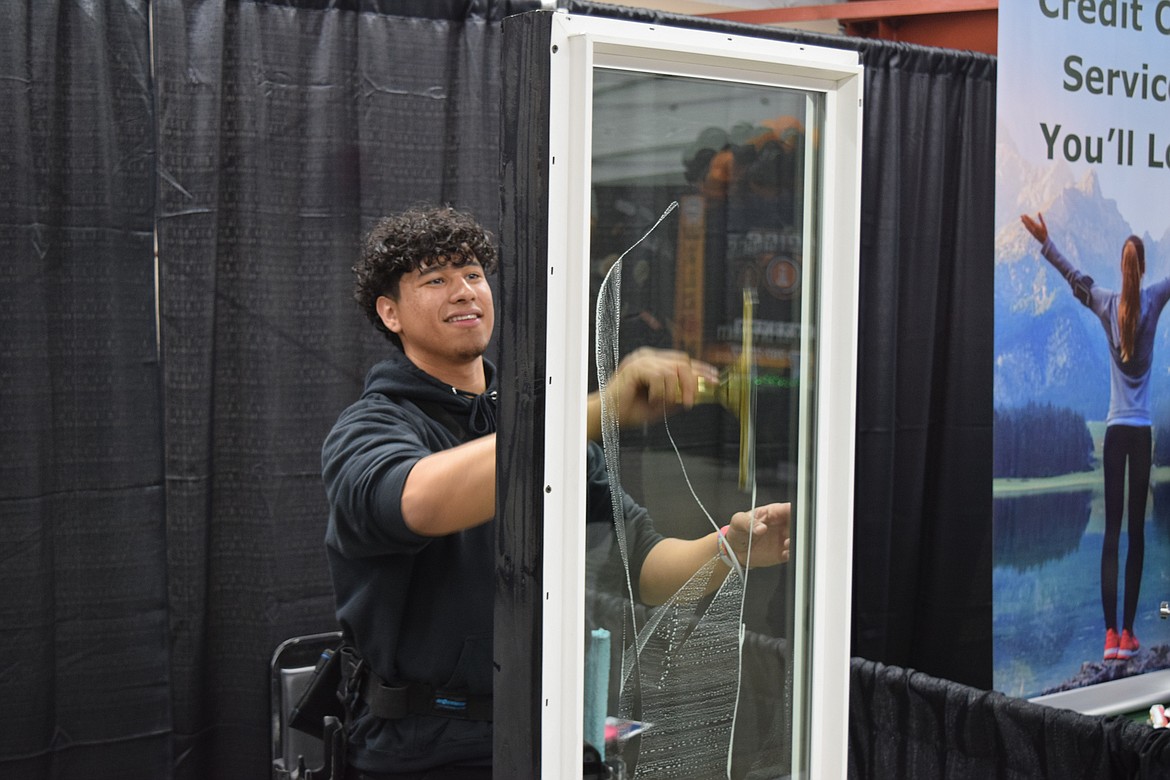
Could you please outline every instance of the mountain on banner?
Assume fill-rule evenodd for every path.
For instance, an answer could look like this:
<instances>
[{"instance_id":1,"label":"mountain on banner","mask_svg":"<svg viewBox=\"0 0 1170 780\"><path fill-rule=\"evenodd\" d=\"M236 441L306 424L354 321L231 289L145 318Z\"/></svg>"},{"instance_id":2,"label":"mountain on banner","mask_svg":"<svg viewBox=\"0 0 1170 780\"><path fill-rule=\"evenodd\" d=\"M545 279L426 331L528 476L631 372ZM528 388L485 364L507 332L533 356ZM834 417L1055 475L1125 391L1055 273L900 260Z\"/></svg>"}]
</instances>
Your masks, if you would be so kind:
<instances>
[{"instance_id":1,"label":"mountain on banner","mask_svg":"<svg viewBox=\"0 0 1170 780\"><path fill-rule=\"evenodd\" d=\"M1042 212L1055 244L1073 265L1094 278L1099 285L1120 289L1120 253L1125 237L1135 232L1118 209L1117 202L1104 196L1092 169L1077 181L1065 164L1036 166L1022 160L1007 139L998 146L997 219L995 250L995 336L994 395L996 408L1015 408L1031 402L1073 409L1091 421L1105 420L1109 396L1108 353L1099 320L1072 296L1069 286L1040 255L1039 246L1020 223L1019 214ZM1152 390L1155 424L1170 417L1170 315L1168 311L1158 326ZM1146 248L1146 285L1170 274L1170 235L1157 240L1139 231Z\"/></svg>"}]
</instances>

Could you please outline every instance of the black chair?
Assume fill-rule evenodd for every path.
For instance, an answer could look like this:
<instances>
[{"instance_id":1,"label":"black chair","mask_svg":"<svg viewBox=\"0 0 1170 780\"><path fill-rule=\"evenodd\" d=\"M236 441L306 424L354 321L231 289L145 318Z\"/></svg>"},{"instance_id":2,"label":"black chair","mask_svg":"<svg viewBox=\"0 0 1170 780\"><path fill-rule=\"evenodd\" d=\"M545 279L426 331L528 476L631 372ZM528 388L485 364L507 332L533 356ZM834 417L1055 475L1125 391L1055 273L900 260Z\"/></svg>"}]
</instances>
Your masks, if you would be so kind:
<instances>
[{"instance_id":1,"label":"black chair","mask_svg":"<svg viewBox=\"0 0 1170 780\"><path fill-rule=\"evenodd\" d=\"M272 780L340 780L344 775L344 731L341 721L334 715L324 716L319 724L311 724L309 732L292 726L294 711L308 687L320 662L340 644L341 632L335 631L290 638L279 645L273 655L271 665Z\"/></svg>"}]
</instances>

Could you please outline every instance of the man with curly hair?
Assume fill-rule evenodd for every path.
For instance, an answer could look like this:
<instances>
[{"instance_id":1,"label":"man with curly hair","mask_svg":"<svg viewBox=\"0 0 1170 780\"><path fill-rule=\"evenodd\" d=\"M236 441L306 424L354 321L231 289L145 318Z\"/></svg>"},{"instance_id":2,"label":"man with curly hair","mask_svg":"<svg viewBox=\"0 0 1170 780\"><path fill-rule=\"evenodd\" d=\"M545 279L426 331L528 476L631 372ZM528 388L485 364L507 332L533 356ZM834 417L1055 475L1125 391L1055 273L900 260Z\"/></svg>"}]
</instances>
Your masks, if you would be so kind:
<instances>
[{"instance_id":1,"label":"man with curly hair","mask_svg":"<svg viewBox=\"0 0 1170 780\"><path fill-rule=\"evenodd\" d=\"M492 526L496 497L496 368L484 357L494 326L493 296L486 276L496 268L497 255L488 233L469 215L450 208L417 208L380 220L366 237L355 271L357 303L398 350L369 370L361 398L343 412L322 446L323 476L331 509L326 544L340 623L347 643L348 737L349 777L370 780L397 778L491 778L492 641L495 557ZM699 378L717 381L715 369L677 352L643 350L625 359L607 387L623 424L650 420L695 402ZM696 540L665 539L654 530L643 510L624 497L632 531L629 547L637 598L660 604L718 552L716 533ZM734 515L726 533L734 549L744 549L751 532L753 565L787 560L789 506L759 507L754 524L747 512ZM607 480L600 447L589 444L589 519L610 521ZM589 402L591 436L599 430L599 397Z\"/></svg>"}]
</instances>

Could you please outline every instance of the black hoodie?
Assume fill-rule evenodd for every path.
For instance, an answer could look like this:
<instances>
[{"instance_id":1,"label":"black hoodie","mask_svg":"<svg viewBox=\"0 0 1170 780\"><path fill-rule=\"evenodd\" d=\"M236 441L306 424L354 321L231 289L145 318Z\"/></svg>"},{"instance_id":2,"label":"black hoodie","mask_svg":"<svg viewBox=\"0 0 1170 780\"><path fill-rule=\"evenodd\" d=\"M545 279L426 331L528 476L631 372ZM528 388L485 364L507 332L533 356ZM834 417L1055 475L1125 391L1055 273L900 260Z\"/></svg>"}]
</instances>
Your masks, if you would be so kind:
<instances>
[{"instance_id":1,"label":"black hoodie","mask_svg":"<svg viewBox=\"0 0 1170 780\"><path fill-rule=\"evenodd\" d=\"M343 412L322 446L323 476L331 509L326 541L340 627L375 673L387 681L414 681L473 694L490 694L493 614L494 521L449 536L425 538L407 528L401 514L401 492L409 471L420 458L495 431L495 367L485 361L488 393L470 398L425 373L399 352L369 370L361 399ZM349 739L353 766L374 771L410 771L457 761L491 760L490 723L425 716L392 722L366 716L357 718Z\"/></svg>"},{"instance_id":2,"label":"black hoodie","mask_svg":"<svg viewBox=\"0 0 1170 780\"><path fill-rule=\"evenodd\" d=\"M339 621L344 633L378 676L395 683L414 681L471 694L491 694L492 642L495 564L493 521L445 537L423 537L407 528L401 514L401 493L408 473L420 458L495 431L496 368L485 360L487 393L468 397L417 368L404 354L398 352L369 371L362 397L342 413L324 443L322 453L323 476L331 510L326 541ZM357 768L380 772L412 771L455 762L489 763L492 749L491 723L425 716L385 721L359 712L350 733L350 762ZM608 480L601 448L589 445L587 513L591 528L603 522L612 530ZM634 584L646 554L662 538L651 526L644 510L623 494Z\"/></svg>"}]
</instances>

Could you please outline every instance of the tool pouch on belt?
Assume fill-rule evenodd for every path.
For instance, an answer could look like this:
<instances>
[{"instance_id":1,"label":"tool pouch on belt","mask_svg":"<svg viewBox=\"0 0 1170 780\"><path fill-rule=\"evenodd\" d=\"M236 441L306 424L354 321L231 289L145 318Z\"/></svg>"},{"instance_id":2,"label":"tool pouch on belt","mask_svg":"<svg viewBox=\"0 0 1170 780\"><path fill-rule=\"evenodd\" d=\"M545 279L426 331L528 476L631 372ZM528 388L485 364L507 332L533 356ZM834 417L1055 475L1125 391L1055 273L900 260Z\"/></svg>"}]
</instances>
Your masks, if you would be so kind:
<instances>
[{"instance_id":1,"label":"tool pouch on belt","mask_svg":"<svg viewBox=\"0 0 1170 780\"><path fill-rule=\"evenodd\" d=\"M419 682L396 684L388 683L372 672L351 648L344 647L341 653L341 676L344 682L346 706L351 707L359 699L365 703L371 715L385 719L400 719L412 716L436 716L456 719L492 721L492 697L488 695L471 695L465 692L437 689Z\"/></svg>"},{"instance_id":2,"label":"tool pouch on belt","mask_svg":"<svg viewBox=\"0 0 1170 780\"><path fill-rule=\"evenodd\" d=\"M309 683L291 711L288 726L312 735L319 739L323 738L325 718L331 716L344 719L344 709L339 694L339 686L341 682L341 647L324 650L317 664Z\"/></svg>"}]
</instances>

